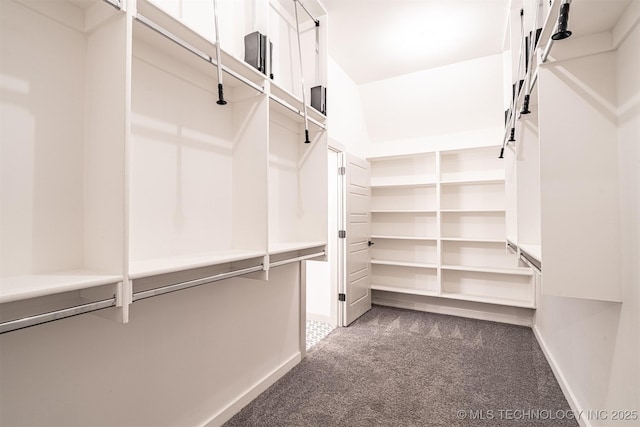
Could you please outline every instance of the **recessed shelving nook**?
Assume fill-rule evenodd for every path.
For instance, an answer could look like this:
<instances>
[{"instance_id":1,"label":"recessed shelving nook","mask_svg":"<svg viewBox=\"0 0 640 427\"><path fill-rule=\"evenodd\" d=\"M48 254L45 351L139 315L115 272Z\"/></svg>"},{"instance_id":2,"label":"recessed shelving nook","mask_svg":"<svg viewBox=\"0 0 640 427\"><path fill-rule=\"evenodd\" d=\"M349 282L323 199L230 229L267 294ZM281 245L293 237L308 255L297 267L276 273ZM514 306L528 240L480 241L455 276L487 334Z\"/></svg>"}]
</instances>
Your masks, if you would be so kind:
<instances>
[{"instance_id":1,"label":"recessed shelving nook","mask_svg":"<svg viewBox=\"0 0 640 427\"><path fill-rule=\"evenodd\" d=\"M11 313L35 317L10 327L25 327L35 322L51 320L62 305L79 313L122 304L123 252L124 149L126 65L126 14L119 10L119 2L54 0L46 2L3 1L0 7L2 102L1 142L2 146L2 224L0 240L2 247L0 299L3 322L16 320ZM32 310L23 308L20 300L33 300ZM88 290L93 288L103 294L97 302Z\"/></svg>"},{"instance_id":2,"label":"recessed shelving nook","mask_svg":"<svg viewBox=\"0 0 640 427\"><path fill-rule=\"evenodd\" d=\"M40 1L9 0L1 2L2 144L2 264L0 333L95 310L117 306L120 320L127 323L131 302L240 275L265 280L270 267L324 256L326 248L326 146L326 116L310 107L310 96L303 96L300 69L280 84L244 61L244 35L257 31L269 35L281 63L299 64L298 47L269 24L274 10L290 24L292 20L290 5L266 0L219 1L220 42L217 46L212 2L173 2L154 0L62 0ZM317 32L313 19L300 12L304 71L312 84L326 85L326 13L315 0L307 0L305 4L321 24ZM226 105L219 105L218 83L223 83ZM305 129L309 129L310 143L305 144ZM218 80L218 66L224 80Z\"/></svg>"},{"instance_id":3,"label":"recessed shelving nook","mask_svg":"<svg viewBox=\"0 0 640 427\"><path fill-rule=\"evenodd\" d=\"M217 105L217 75L215 67L136 20L133 31L130 167L130 266L129 277L133 279L266 255L266 185L267 115L268 101L266 95L243 82L233 78L226 79L225 90L226 105ZM187 33L180 23L174 23L174 27L164 28L173 33ZM195 43L199 40L194 36L186 41Z\"/></svg>"},{"instance_id":4,"label":"recessed shelving nook","mask_svg":"<svg viewBox=\"0 0 640 427\"><path fill-rule=\"evenodd\" d=\"M372 247L372 289L380 291L439 297L530 308L535 308L535 285L530 268L524 265L506 247L505 196L505 175L504 166L494 153L497 147L493 146L369 158L372 164L372 237L376 245Z\"/></svg>"},{"instance_id":5,"label":"recessed shelving nook","mask_svg":"<svg viewBox=\"0 0 640 427\"><path fill-rule=\"evenodd\" d=\"M569 2L558 0L520 0L512 2L512 9L507 22L504 90L507 113L503 151L506 172L508 241L513 250L537 272L542 294L617 302L623 300L619 276L621 262L619 225L620 215L616 189L618 185L618 160L616 146L619 128L604 109L595 109L583 90L588 87L597 92L602 104L616 104L614 51L632 28L624 24L607 29L600 27L595 29L581 21L586 16L600 13L595 4L571 5L572 14L579 12L573 24L569 24L572 34L557 33L560 11L569 7ZM571 157L570 168L566 160Z\"/></svg>"}]
</instances>

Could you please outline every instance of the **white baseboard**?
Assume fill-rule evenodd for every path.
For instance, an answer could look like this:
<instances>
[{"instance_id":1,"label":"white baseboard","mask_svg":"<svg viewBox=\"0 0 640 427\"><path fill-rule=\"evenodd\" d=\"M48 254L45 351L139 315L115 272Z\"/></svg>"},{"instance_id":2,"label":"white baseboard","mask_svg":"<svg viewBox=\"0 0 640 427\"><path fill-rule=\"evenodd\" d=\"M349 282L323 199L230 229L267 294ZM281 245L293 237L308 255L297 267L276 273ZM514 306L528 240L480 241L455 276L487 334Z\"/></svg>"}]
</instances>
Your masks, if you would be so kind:
<instances>
[{"instance_id":1,"label":"white baseboard","mask_svg":"<svg viewBox=\"0 0 640 427\"><path fill-rule=\"evenodd\" d=\"M408 301L384 298L375 295L372 299L373 304L414 310L477 319L524 326L532 326L532 313L525 316L519 316L510 314L493 312L486 310L466 308L455 307L433 303L434 304L417 301ZM484 306L486 304L476 303Z\"/></svg>"},{"instance_id":2,"label":"white baseboard","mask_svg":"<svg viewBox=\"0 0 640 427\"><path fill-rule=\"evenodd\" d=\"M537 326L534 324L532 327L533 332L545 356L547 361L551 367L552 371L562 390L564 395L575 414L582 414L583 410L564 375L555 360ZM581 427L592 427L592 423L589 420L582 417L575 417Z\"/></svg>"},{"instance_id":3,"label":"white baseboard","mask_svg":"<svg viewBox=\"0 0 640 427\"><path fill-rule=\"evenodd\" d=\"M207 422L203 424L203 427L219 427L231 418L274 383L288 372L302 360L301 353L298 352L274 371L267 375L252 386L244 393L222 410L215 415Z\"/></svg>"}]
</instances>

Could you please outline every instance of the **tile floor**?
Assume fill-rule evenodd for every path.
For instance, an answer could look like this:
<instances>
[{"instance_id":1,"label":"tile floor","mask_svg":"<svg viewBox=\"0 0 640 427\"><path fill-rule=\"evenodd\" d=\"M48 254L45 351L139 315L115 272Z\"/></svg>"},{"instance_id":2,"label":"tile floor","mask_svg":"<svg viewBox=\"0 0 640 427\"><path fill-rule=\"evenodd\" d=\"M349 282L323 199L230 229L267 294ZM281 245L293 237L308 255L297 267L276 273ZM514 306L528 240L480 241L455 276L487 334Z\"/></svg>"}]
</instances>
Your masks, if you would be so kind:
<instances>
[{"instance_id":1,"label":"tile floor","mask_svg":"<svg viewBox=\"0 0 640 427\"><path fill-rule=\"evenodd\" d=\"M308 350L328 335L334 328L334 327L329 324L312 320L307 320L306 325L306 336L307 340L306 345L306 349Z\"/></svg>"}]
</instances>

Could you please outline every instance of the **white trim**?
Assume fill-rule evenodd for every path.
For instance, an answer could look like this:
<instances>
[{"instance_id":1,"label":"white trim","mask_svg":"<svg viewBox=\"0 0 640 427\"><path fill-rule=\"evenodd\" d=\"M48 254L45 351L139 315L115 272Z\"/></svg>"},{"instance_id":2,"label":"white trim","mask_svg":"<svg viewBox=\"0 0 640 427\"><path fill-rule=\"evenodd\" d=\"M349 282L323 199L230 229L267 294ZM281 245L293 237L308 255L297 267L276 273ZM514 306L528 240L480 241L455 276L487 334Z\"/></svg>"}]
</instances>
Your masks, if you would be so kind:
<instances>
[{"instance_id":1,"label":"white trim","mask_svg":"<svg viewBox=\"0 0 640 427\"><path fill-rule=\"evenodd\" d=\"M240 396L223 409L216 414L208 421L202 424L205 427L216 427L220 426L229 420L243 408L288 372L300 362L302 358L300 352L296 352L292 357L252 386Z\"/></svg>"},{"instance_id":2,"label":"white trim","mask_svg":"<svg viewBox=\"0 0 640 427\"><path fill-rule=\"evenodd\" d=\"M583 410L569 384L555 360L550 350L542 336L537 326L535 323L532 327L533 332L544 355L551 368L554 375L559 384L566 399L569 405L576 415L581 414ZM581 427L590 427L593 425L589 420L576 416L576 419Z\"/></svg>"},{"instance_id":3,"label":"white trim","mask_svg":"<svg viewBox=\"0 0 640 427\"><path fill-rule=\"evenodd\" d=\"M379 305L420 311L483 320L532 327L532 321L533 313L528 317L523 317L512 315L496 313L488 311L445 306L438 304L439 300L432 304L414 301L413 302L381 298L374 295L372 303Z\"/></svg>"}]
</instances>

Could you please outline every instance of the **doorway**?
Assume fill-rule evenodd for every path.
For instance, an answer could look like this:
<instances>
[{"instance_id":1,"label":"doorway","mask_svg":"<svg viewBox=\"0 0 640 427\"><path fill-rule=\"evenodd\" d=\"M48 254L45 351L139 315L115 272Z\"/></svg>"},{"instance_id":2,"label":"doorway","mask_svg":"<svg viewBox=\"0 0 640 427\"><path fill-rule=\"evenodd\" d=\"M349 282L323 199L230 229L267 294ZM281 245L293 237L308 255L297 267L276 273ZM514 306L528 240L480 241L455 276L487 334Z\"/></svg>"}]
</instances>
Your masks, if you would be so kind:
<instances>
[{"instance_id":1,"label":"doorway","mask_svg":"<svg viewBox=\"0 0 640 427\"><path fill-rule=\"evenodd\" d=\"M341 184L338 173L341 163L341 150L330 146L327 153L328 183L327 261L307 261L306 272L306 306L307 350L329 334L338 324L338 303L339 269L338 230L341 223L340 218L342 206L341 199L342 193L340 188Z\"/></svg>"}]
</instances>

